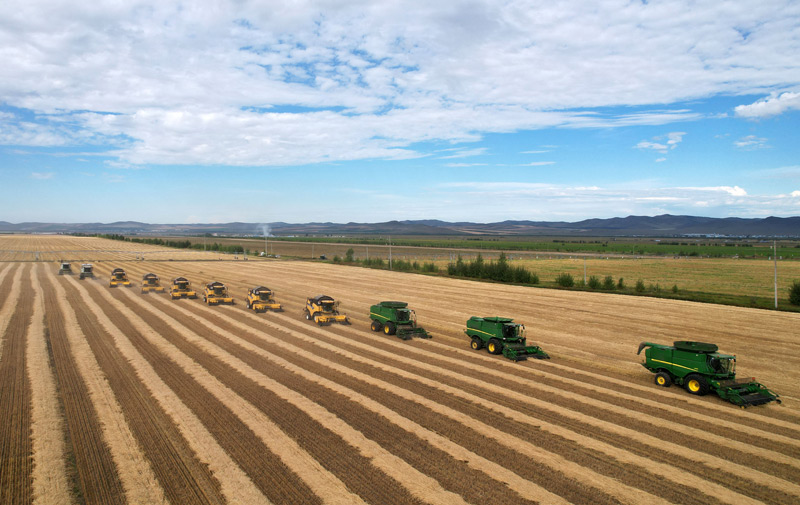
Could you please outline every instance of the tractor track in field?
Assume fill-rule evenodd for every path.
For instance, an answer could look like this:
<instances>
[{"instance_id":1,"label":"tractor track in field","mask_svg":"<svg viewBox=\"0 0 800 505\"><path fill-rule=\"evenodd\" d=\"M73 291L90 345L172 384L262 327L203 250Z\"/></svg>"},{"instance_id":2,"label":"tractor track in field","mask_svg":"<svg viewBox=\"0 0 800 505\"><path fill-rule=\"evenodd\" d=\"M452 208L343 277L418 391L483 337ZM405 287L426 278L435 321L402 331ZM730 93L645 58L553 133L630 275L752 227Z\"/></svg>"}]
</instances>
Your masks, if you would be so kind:
<instances>
[{"instance_id":1,"label":"tractor track in field","mask_svg":"<svg viewBox=\"0 0 800 505\"><path fill-rule=\"evenodd\" d=\"M363 425L366 429L374 430L378 428L374 424L375 413L366 413L362 416L354 415L353 411L359 411L360 407L357 403L353 403L343 400L338 402L330 400L330 397L335 395L341 388L337 385L329 383L327 391L319 397L318 402L322 402L332 409L336 410L348 419L352 418L355 426L360 427ZM379 440L393 441L391 445L395 445L399 443L402 447L413 440L413 434L409 435L408 439L404 440L396 435L398 430L402 430L408 426L403 426L403 422L393 421L398 427L394 430L388 429L379 430L378 434ZM287 386L295 387L300 382L307 383L301 380L302 377L311 378L311 383L315 382L314 378L318 377L311 373L300 367L294 369L295 375L286 375ZM415 460L430 461L436 461L435 457L431 460L430 455L436 456L436 451L418 454L419 450L425 447L424 444L415 443L411 456L415 456ZM257 359L254 365L262 367L264 373L274 374L281 371L273 365L268 366L262 363ZM494 483L488 487L486 492L489 493L489 497L503 491ZM233 350L244 359L251 359L250 354L235 347L227 347ZM519 497L511 495L511 501L505 500L500 501L499 503L519 503ZM472 482L468 479L464 480L462 479L459 485L463 486L466 482L470 482L468 487L473 487L476 483ZM274 359L279 365L284 360L276 357ZM392 415L390 413L389 418L399 417L396 414ZM451 468L446 468L448 473L455 471ZM315 379L322 382L323 379ZM301 378L296 377L299 373ZM501 472L500 467L496 470ZM342 407L344 403L347 407ZM206 309L212 311L215 309ZM228 338L232 337L228 334ZM225 344L221 340L220 343ZM207 335L210 332L206 331ZM396 473L400 473L398 470Z\"/></svg>"},{"instance_id":2,"label":"tractor track in field","mask_svg":"<svg viewBox=\"0 0 800 505\"><path fill-rule=\"evenodd\" d=\"M755 484L751 482L747 484L739 484L742 478L738 476L734 476L724 472L720 472L719 467L725 465L725 461L714 458L710 457L705 459L711 460L719 466L713 467L709 469L713 476L714 475L713 479L718 481L722 484L732 486L741 492L746 495L763 496L774 495L775 491L765 487L764 484L775 480L771 475L761 475L761 485ZM624 444L627 446L636 444L635 438L632 440L620 440L619 437L611 442L621 445ZM751 479L758 481L758 478L753 477L753 471L742 467L741 472L742 476L748 475ZM415 377L426 377L431 375L431 370L421 371ZM800 496L800 492L796 487L793 489L789 488L789 492L793 491L795 496ZM310 353L314 351L314 344L307 344L307 349ZM702 483L696 485L697 488L709 487L706 483L705 487ZM680 463L681 459L676 457L671 462ZM791 503L795 498L789 498L784 502ZM371 376L375 376L375 371L368 372ZM643 456L649 455L648 451L643 451ZM440 377L436 377L436 383L442 380ZM665 470L663 475L669 476L669 472ZM439 401L443 401L441 396L437 396ZM741 501L741 498L735 500L734 502ZM722 477L718 478L718 474L722 474ZM664 444L658 444L661 451L660 446ZM725 476L729 476L726 481ZM520 432L524 434L524 430ZM583 443L587 443L585 439ZM656 458L660 460L664 458ZM762 489L758 489L760 485ZM656 441L657 444L660 441ZM703 459L701 456L699 459Z\"/></svg>"},{"instance_id":3,"label":"tractor track in field","mask_svg":"<svg viewBox=\"0 0 800 505\"><path fill-rule=\"evenodd\" d=\"M45 308L43 288L40 279L41 268L39 264L30 271L30 281L35 290L35 299L32 316L27 338L26 359L26 370L31 388L31 434L33 465L32 484L33 504L67 505L73 502L70 492L70 484L66 467L67 455L65 440L65 427L60 406L57 387L48 349L48 334L45 327Z\"/></svg>"},{"instance_id":4,"label":"tractor track in field","mask_svg":"<svg viewBox=\"0 0 800 505\"><path fill-rule=\"evenodd\" d=\"M310 350L311 350L311 349L310 348Z\"/></svg>"},{"instance_id":5,"label":"tractor track in field","mask_svg":"<svg viewBox=\"0 0 800 505\"><path fill-rule=\"evenodd\" d=\"M378 482L379 486L391 491L389 494L393 503L395 502L402 503L401 498L405 493L402 489L398 489L395 485L386 480L392 473L393 468L398 475L393 478L398 478L407 485L411 486L412 490L416 492L421 498L427 498L427 501L435 499L436 493L442 494L442 500L436 500L430 503L457 503L457 495L449 495L441 491L436 491L437 486L434 481L425 483L426 479L422 473L415 477L407 475L408 470L403 470L401 466L389 464L383 464L375 459L372 461L382 467L385 476L379 472L372 477L380 479ZM358 434L354 430L350 436L340 431L347 426L340 422L336 422L335 419L329 419L329 423L333 422L335 424L328 424L328 428L339 433L340 436L344 436L353 443L358 443L362 451L376 452L371 447L379 447L373 442L360 442L356 439L353 439L353 435ZM298 431L297 427L283 422L282 426L292 435L302 439L307 436L307 428ZM196 349L193 349L185 344L182 344L184 352L195 354L201 358L209 353L200 352ZM230 381L232 387L248 382L244 377ZM185 316L182 316L181 323L189 326L197 324L194 319L185 320ZM166 305L168 310L166 312L173 316L172 312L175 311L170 306L173 302L163 302L162 305ZM295 377L287 382L290 382L282 387L290 386L294 387L296 381L301 379ZM259 393L257 389L249 395L254 397L254 401L256 401L255 396L264 396L263 391ZM269 375L279 372L280 370L272 366L271 369L263 371L266 373L271 372ZM387 459L388 454L381 456L376 454L376 458L390 462L392 458ZM343 411L348 412L354 409L357 409L358 405L351 405ZM289 397L297 397L296 393L292 394L286 390L283 394ZM214 367L219 370L220 365L215 365L210 360L208 367ZM256 381L259 376L251 371L250 373ZM210 338L208 331L206 329L204 338ZM319 406L307 412L319 411ZM340 409L342 408L336 402L332 405ZM416 500L409 497L411 503L418 503ZM312 405L308 400L304 400L308 405L305 409ZM273 382L273 389L277 387L283 389ZM282 412L278 411L275 414L280 416ZM380 484L380 480L384 480L384 484ZM202 325L197 328L202 331ZM382 502L379 498L376 502L381 503ZM296 403L299 399L297 400L291 400ZM367 416L368 419L374 416ZM181 344L176 342L176 346ZM364 471L363 466L360 471ZM402 464L399 460L397 463ZM373 481L373 486L376 484ZM420 486L420 483L425 485ZM308 443L306 440L304 443Z\"/></svg>"},{"instance_id":6,"label":"tractor track in field","mask_svg":"<svg viewBox=\"0 0 800 505\"><path fill-rule=\"evenodd\" d=\"M68 430L74 453L82 496L87 503L126 503L131 500L160 503L164 501L159 487L151 478L152 474L136 443L113 395L89 348L70 301L66 300L65 289L45 276L45 298L52 310L48 312L48 327L58 383L63 398Z\"/></svg>"},{"instance_id":7,"label":"tractor track in field","mask_svg":"<svg viewBox=\"0 0 800 505\"><path fill-rule=\"evenodd\" d=\"M167 385L144 358L124 336L117 326L112 322L90 295L90 290L79 288L79 294L82 301L108 334L112 336L116 346L134 368L144 383L156 398L160 405L170 416L183 435L201 459L203 464L207 465L219 482L221 490L228 502L239 502L251 504L269 503L266 499L228 455L198 418Z\"/></svg>"},{"instance_id":8,"label":"tractor track in field","mask_svg":"<svg viewBox=\"0 0 800 505\"><path fill-rule=\"evenodd\" d=\"M163 349L150 342L147 337L149 327L128 316L109 303L119 293L110 294L101 287L95 286L87 290L86 297L96 311L100 311L131 345L134 351L154 370L158 377L197 418L231 459L233 464L240 468L257 490L258 500L252 503L267 503L289 497L303 503L318 503L316 498L305 485L293 476L282 470L283 465L251 428L242 419L247 417L246 413L230 409L225 403L230 394L218 385L199 382L196 377L164 353ZM172 334L174 329L165 329Z\"/></svg>"},{"instance_id":9,"label":"tractor track in field","mask_svg":"<svg viewBox=\"0 0 800 505\"><path fill-rule=\"evenodd\" d=\"M23 267L18 265L16 268L11 268L4 270L4 274L11 271L15 271L13 275L6 275L2 283L3 293L6 294L4 301L0 307L0 359L2 359L4 346L6 335L13 313L17 308L17 304L21 294L21 282Z\"/></svg>"},{"instance_id":10,"label":"tractor track in field","mask_svg":"<svg viewBox=\"0 0 800 505\"><path fill-rule=\"evenodd\" d=\"M113 341L100 327L96 320L81 307L73 307L76 311L77 319L83 333L129 424L169 501L183 504L224 503L224 499L219 492L219 487L210 474L207 467L199 462L168 416L157 404L131 366L119 353L113 345ZM68 299L79 300L75 287L67 285Z\"/></svg>"},{"instance_id":11,"label":"tractor track in field","mask_svg":"<svg viewBox=\"0 0 800 505\"><path fill-rule=\"evenodd\" d=\"M2 334L3 353L0 357L0 425L0 504L31 504L33 496L31 421L31 389L26 370L29 365L26 358L26 338L34 309L34 299L32 287L28 278L31 266L17 266L14 280L16 286L21 284L19 297L10 298L5 305L15 307Z\"/></svg>"},{"instance_id":12,"label":"tractor track in field","mask_svg":"<svg viewBox=\"0 0 800 505\"><path fill-rule=\"evenodd\" d=\"M40 277L58 387L65 405L66 426L80 472L95 472L77 457L88 450L71 440L77 425L67 404L87 406L101 433L92 437L110 452L109 478L124 490L118 503L135 502L133 488L142 487L119 460L119 440L106 432L116 404L118 420L128 425L157 486L171 503L229 503L249 495L248 503L432 503L610 503L763 504L790 505L800 500L800 411L793 403L792 374L774 375L799 344L785 340L799 320L794 315L590 293L559 292L300 262L138 262L130 254L107 254L95 264L98 280L83 282L39 270L13 265L0 270L0 324L6 324L21 311L15 302L29 296L36 312L35 295L28 294L30 281ZM722 349L743 356L741 374L753 372L784 397L785 404L739 410L713 396L696 398L675 387L666 390L652 385L652 375L639 366L635 351L639 341L669 342L680 339L717 341ZM528 325L528 337L552 355L554 360L517 363L468 349L463 320L473 315L508 315ZM435 339L404 341L368 331L367 306L383 299L406 299ZM139 295L141 273L154 271L167 289L170 277L186 276L198 292L210 280L224 281L239 305L232 307L209 307L197 300L170 301L168 295ZM336 297L354 325L318 327L300 316L305 297L322 292ZM256 314L243 308L245 288L270 285L287 312ZM135 287L108 289L108 272L119 265L127 271ZM0 370L12 331L0 332ZM39 330L34 322L26 326L28 350ZM108 382L105 400L97 398L97 377ZM215 492L212 499L192 480L196 475ZM61 384L71 366L79 384ZM758 350L746 351L754 334L760 336ZM64 388L82 392L83 398L68 397ZM84 360L97 363L89 379ZM172 464L186 469L167 475Z\"/></svg>"}]
</instances>

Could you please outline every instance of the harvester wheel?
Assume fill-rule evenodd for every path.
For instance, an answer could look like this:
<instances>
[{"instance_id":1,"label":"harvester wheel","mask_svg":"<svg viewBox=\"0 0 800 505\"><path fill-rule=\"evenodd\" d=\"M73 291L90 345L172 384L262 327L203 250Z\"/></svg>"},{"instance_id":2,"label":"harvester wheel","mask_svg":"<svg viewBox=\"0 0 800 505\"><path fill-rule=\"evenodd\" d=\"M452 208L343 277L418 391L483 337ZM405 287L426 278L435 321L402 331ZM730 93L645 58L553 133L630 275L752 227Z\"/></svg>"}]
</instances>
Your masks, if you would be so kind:
<instances>
[{"instance_id":1,"label":"harvester wheel","mask_svg":"<svg viewBox=\"0 0 800 505\"><path fill-rule=\"evenodd\" d=\"M251 309L251 304L249 300L247 300L246 303L246 307L247 309Z\"/></svg>"},{"instance_id":2,"label":"harvester wheel","mask_svg":"<svg viewBox=\"0 0 800 505\"><path fill-rule=\"evenodd\" d=\"M700 396L706 395L709 391L709 386L706 380L703 376L695 374L689 374L685 379L684 385L688 393L695 395Z\"/></svg>"},{"instance_id":3,"label":"harvester wheel","mask_svg":"<svg viewBox=\"0 0 800 505\"><path fill-rule=\"evenodd\" d=\"M483 341L478 337L472 337L471 344L470 342L470 347L474 350L480 350L483 346Z\"/></svg>"},{"instance_id":4,"label":"harvester wheel","mask_svg":"<svg viewBox=\"0 0 800 505\"><path fill-rule=\"evenodd\" d=\"M371 324L370 328L373 332L377 332L381 330L382 326L380 322L373 320Z\"/></svg>"},{"instance_id":5,"label":"harvester wheel","mask_svg":"<svg viewBox=\"0 0 800 505\"><path fill-rule=\"evenodd\" d=\"M497 355L502 354L502 343L497 340L493 338L494 339L490 339L487 345L487 350L490 354Z\"/></svg>"},{"instance_id":6,"label":"harvester wheel","mask_svg":"<svg viewBox=\"0 0 800 505\"><path fill-rule=\"evenodd\" d=\"M321 325L321 324L320 320L319 315L315 314L313 319L316 324Z\"/></svg>"},{"instance_id":7,"label":"harvester wheel","mask_svg":"<svg viewBox=\"0 0 800 505\"><path fill-rule=\"evenodd\" d=\"M672 379L671 379L670 375L665 372L658 372L655 377L655 383L660 386L665 387L670 387L672 383Z\"/></svg>"},{"instance_id":8,"label":"harvester wheel","mask_svg":"<svg viewBox=\"0 0 800 505\"><path fill-rule=\"evenodd\" d=\"M387 321L383 328L385 334L388 335L394 335L396 332L396 327L392 322L388 321Z\"/></svg>"},{"instance_id":9,"label":"harvester wheel","mask_svg":"<svg viewBox=\"0 0 800 505\"><path fill-rule=\"evenodd\" d=\"M312 319L311 315L307 309L305 309L305 317L307 320L311 320Z\"/></svg>"}]
</instances>

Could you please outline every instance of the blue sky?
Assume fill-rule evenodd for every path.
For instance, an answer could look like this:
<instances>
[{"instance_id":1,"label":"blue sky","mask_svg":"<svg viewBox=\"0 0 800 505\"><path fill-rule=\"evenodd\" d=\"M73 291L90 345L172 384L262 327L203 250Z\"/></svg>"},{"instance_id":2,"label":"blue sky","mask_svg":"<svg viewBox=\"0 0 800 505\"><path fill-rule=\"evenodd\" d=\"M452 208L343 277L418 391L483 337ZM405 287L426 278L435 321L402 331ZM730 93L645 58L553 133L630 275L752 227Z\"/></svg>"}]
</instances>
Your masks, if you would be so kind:
<instances>
[{"instance_id":1,"label":"blue sky","mask_svg":"<svg viewBox=\"0 0 800 505\"><path fill-rule=\"evenodd\" d=\"M482 1L403 1L193 2L151 1L75 3L5 0L0 9L0 173L4 196L0 204L0 221L104 222L133 220L157 223L313 221L362 222L411 219L490 222L511 219L575 221L588 218L670 213L723 217L800 216L800 3L793 1Z\"/></svg>"}]
</instances>

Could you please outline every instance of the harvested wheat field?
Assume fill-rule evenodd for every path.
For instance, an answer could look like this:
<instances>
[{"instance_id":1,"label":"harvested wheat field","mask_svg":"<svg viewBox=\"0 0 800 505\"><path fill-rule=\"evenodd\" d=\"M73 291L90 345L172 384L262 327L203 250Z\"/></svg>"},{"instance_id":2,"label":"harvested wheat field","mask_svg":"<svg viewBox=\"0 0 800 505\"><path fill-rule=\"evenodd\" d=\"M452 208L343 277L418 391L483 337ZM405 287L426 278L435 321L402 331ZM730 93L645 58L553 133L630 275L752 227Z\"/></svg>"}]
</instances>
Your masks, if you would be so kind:
<instances>
[{"instance_id":1,"label":"harvested wheat field","mask_svg":"<svg viewBox=\"0 0 800 505\"><path fill-rule=\"evenodd\" d=\"M297 261L200 259L143 261L119 250L117 242L75 237L14 237L14 250L46 251L57 259L66 250L81 250L80 260L95 262L95 281L57 275L56 261L23 261L7 256L0 266L0 503L261 504L630 504L794 504L800 501L800 315L676 301L517 287ZM783 403L740 409L715 396L695 397L678 388L658 388L635 354L639 341L666 343L678 340L710 341L738 357L739 376L753 376L781 395ZM552 360L516 362L470 349L462 329L471 315L501 315L525 323L529 339L544 348ZM434 339L405 341L369 331L368 306L382 300L406 300ZM236 300L235 306L207 307L201 299L172 301L167 294L140 294L141 275L156 272L165 286L172 277L186 276L198 290L212 279L225 283ZM321 293L336 297L353 324L318 327L301 315L305 297ZM271 287L285 311L256 314L243 306L247 288L259 285ZM118 266L125 269L135 286L108 288L109 272Z\"/></svg>"}]
</instances>

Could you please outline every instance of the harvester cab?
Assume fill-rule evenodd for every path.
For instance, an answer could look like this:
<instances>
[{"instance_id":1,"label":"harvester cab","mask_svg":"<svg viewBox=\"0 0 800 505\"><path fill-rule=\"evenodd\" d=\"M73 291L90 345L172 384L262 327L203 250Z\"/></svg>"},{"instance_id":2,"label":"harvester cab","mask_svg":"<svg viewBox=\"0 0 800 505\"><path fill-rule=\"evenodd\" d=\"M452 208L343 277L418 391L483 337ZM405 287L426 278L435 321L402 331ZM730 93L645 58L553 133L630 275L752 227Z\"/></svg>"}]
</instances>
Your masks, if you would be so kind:
<instances>
[{"instance_id":1,"label":"harvester cab","mask_svg":"<svg viewBox=\"0 0 800 505\"><path fill-rule=\"evenodd\" d=\"M307 320L312 320L319 325L336 322L349 324L349 318L344 314L340 314L338 308L340 303L329 296L325 295L318 295L314 297L307 298L306 306L303 311Z\"/></svg>"},{"instance_id":2,"label":"harvester cab","mask_svg":"<svg viewBox=\"0 0 800 505\"><path fill-rule=\"evenodd\" d=\"M116 268L112 270L110 279L109 284L110 287L116 287L121 285L127 287L131 287L131 283L128 278L126 272L121 268Z\"/></svg>"},{"instance_id":3,"label":"harvester cab","mask_svg":"<svg viewBox=\"0 0 800 505\"><path fill-rule=\"evenodd\" d=\"M71 268L71 264L68 262L63 262L63 260L60 264L60 269L59 267L58 275L73 275L73 272Z\"/></svg>"},{"instance_id":4,"label":"harvester cab","mask_svg":"<svg viewBox=\"0 0 800 505\"><path fill-rule=\"evenodd\" d=\"M143 275L141 292L144 293L154 292L161 293L165 291L164 287L161 286L159 278L156 274L152 273L147 273Z\"/></svg>"},{"instance_id":5,"label":"harvester cab","mask_svg":"<svg viewBox=\"0 0 800 505\"><path fill-rule=\"evenodd\" d=\"M414 337L423 338L431 338L424 328L417 326L415 311L407 308L408 304L406 302L392 301L385 301L370 307L371 331L382 331L388 335L396 335L403 340L408 340Z\"/></svg>"},{"instance_id":6,"label":"harvester cab","mask_svg":"<svg viewBox=\"0 0 800 505\"><path fill-rule=\"evenodd\" d=\"M87 278L94 278L93 268L93 264L82 264L81 267L79 277L80 280Z\"/></svg>"},{"instance_id":7,"label":"harvester cab","mask_svg":"<svg viewBox=\"0 0 800 505\"><path fill-rule=\"evenodd\" d=\"M642 342L639 346L637 355L645 349L645 361L641 364L655 375L655 383L663 387L668 387L674 383L685 388L691 394L702 396L712 391L722 398L743 408L748 406L765 404L774 401L781 403L779 396L753 379L735 379L736 356L719 353L717 345L708 343L688 341L676 341L673 346Z\"/></svg>"},{"instance_id":8,"label":"harvester cab","mask_svg":"<svg viewBox=\"0 0 800 505\"><path fill-rule=\"evenodd\" d=\"M170 288L170 294L172 299L185 298L190 298L194 299L198 297L196 293L191 287L191 284L189 280L183 277L177 277L172 280L172 284Z\"/></svg>"},{"instance_id":9,"label":"harvester cab","mask_svg":"<svg viewBox=\"0 0 800 505\"><path fill-rule=\"evenodd\" d=\"M204 290L203 301L209 305L228 304L234 305L234 299L230 296L229 296L227 287L222 282L214 281L207 284Z\"/></svg>"},{"instance_id":10,"label":"harvester cab","mask_svg":"<svg viewBox=\"0 0 800 505\"><path fill-rule=\"evenodd\" d=\"M502 355L514 361L522 361L530 357L537 359L550 359L549 355L538 346L529 346L524 335L525 326L514 322L512 318L494 317L472 317L467 322L467 328L465 332L471 339L470 347L474 350L479 350L485 346L490 354Z\"/></svg>"},{"instance_id":11,"label":"harvester cab","mask_svg":"<svg viewBox=\"0 0 800 505\"><path fill-rule=\"evenodd\" d=\"M268 288L263 286L248 289L246 301L247 308L258 312L262 311L265 312L269 309L277 311L281 311L281 304L275 301L273 291Z\"/></svg>"}]
</instances>

